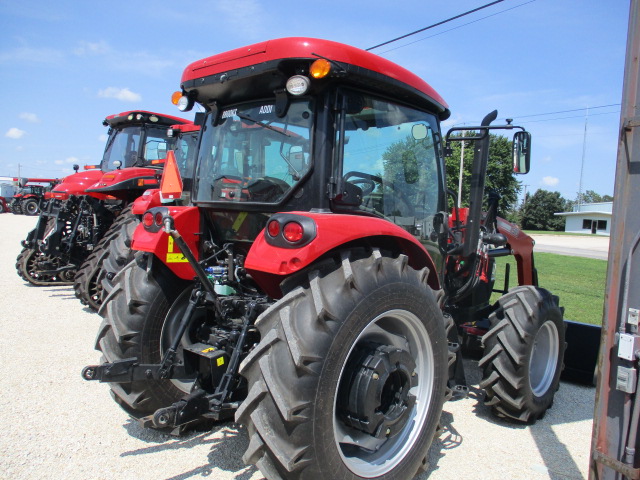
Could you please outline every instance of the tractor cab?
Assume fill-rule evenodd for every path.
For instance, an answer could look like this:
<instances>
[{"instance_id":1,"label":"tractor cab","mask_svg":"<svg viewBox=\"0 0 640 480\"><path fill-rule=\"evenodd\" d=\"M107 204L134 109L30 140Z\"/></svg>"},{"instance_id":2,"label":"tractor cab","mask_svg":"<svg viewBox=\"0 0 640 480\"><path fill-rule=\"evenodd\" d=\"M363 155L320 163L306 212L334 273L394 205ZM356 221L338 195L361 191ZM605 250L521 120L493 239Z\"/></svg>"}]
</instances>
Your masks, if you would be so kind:
<instances>
[{"instance_id":1,"label":"tractor cab","mask_svg":"<svg viewBox=\"0 0 640 480\"><path fill-rule=\"evenodd\" d=\"M165 158L167 153L173 146L173 142L167 135L168 128L172 125L190 123L186 119L144 111L130 111L106 117L102 124L108 127L108 139L100 166L101 171L106 172L122 168L137 167L145 167L155 165Z\"/></svg>"}]
</instances>

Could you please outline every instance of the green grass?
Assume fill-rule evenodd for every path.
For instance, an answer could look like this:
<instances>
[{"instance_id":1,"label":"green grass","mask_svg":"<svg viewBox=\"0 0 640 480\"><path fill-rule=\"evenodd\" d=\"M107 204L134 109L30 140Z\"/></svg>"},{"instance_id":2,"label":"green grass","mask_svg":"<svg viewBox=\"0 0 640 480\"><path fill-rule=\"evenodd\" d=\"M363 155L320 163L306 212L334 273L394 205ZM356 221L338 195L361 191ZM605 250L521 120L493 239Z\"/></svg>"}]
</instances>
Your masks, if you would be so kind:
<instances>
[{"instance_id":1,"label":"green grass","mask_svg":"<svg viewBox=\"0 0 640 480\"><path fill-rule=\"evenodd\" d=\"M568 256L546 253L535 253L535 263L538 273L539 285L560 297L560 305L565 307L565 318L577 322L601 325L602 321L605 284L606 280L607 261L587 258ZM496 259L497 267L495 288L502 288L504 284L504 264L511 263L510 284L511 288L517 284L517 270L513 257L501 257ZM494 294L492 301L496 300L499 294Z\"/></svg>"}]
</instances>

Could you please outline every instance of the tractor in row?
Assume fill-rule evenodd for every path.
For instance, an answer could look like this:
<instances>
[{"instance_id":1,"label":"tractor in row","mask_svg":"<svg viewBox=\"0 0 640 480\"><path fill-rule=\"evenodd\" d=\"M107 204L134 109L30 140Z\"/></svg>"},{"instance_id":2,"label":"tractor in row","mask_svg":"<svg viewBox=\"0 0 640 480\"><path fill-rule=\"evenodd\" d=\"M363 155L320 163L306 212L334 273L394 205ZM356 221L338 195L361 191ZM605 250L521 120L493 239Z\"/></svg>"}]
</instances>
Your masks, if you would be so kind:
<instances>
[{"instance_id":1,"label":"tractor in row","mask_svg":"<svg viewBox=\"0 0 640 480\"><path fill-rule=\"evenodd\" d=\"M427 82L391 61L345 44L310 38L282 38L263 42L196 61L183 70L178 107L187 112L198 104L204 111L188 203L149 207L132 236L133 259L103 281L102 322L95 342L104 363L83 368L84 379L109 383L113 399L144 426L178 433L201 421L233 419L246 426L250 438L243 459L271 479L411 479L423 467L446 400L467 392L461 349L463 335L482 335L483 353L480 362L485 402L495 414L518 422L533 423L551 407L558 386L565 346L563 311L556 296L538 285L532 239L485 205L485 184L491 131L513 131L513 172L528 173L532 136L511 122L495 125L497 112L490 112L478 126L441 132L441 123L451 115L447 104ZM454 141L472 142L474 154L468 207L462 208L446 188L444 158ZM496 257L515 257L518 286L495 288ZM180 182L165 182L165 195L178 196ZM489 301L495 289L502 295L497 302Z\"/></svg>"},{"instance_id":2,"label":"tractor in row","mask_svg":"<svg viewBox=\"0 0 640 480\"><path fill-rule=\"evenodd\" d=\"M138 196L147 190L158 186L164 160L174 141L168 137L167 132L172 125L192 123L184 119L145 111L132 111L108 116L102 123L108 130L108 136L102 161L99 165L86 166L81 173L78 166L74 166L76 173L68 176L51 190L51 198L45 210L41 212L36 226L22 243L23 248L16 261L16 269L20 277L34 285L72 284L78 272L114 222ZM88 296L91 287L89 282L76 282L76 293L82 300Z\"/></svg>"}]
</instances>

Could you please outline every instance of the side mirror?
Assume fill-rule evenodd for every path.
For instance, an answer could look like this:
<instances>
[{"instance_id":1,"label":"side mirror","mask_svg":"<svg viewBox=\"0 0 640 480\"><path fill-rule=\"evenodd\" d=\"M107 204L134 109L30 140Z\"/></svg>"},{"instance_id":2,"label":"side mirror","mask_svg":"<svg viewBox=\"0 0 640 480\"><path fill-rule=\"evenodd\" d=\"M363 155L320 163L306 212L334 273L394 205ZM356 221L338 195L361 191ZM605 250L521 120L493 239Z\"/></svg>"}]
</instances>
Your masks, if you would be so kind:
<instances>
[{"instance_id":1,"label":"side mirror","mask_svg":"<svg viewBox=\"0 0 640 480\"><path fill-rule=\"evenodd\" d=\"M514 136L512 145L513 161L513 172L516 174L525 174L529 172L530 167L531 145L531 133L524 131L517 131Z\"/></svg>"}]
</instances>

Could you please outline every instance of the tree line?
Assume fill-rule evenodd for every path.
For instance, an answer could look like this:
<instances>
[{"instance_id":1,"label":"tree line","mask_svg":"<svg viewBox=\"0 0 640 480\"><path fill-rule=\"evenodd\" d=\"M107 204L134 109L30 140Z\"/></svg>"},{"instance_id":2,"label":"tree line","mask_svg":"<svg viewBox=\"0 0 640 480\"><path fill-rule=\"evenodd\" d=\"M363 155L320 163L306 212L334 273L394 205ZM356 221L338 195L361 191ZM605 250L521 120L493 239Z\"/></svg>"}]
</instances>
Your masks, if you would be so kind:
<instances>
[{"instance_id":1,"label":"tree line","mask_svg":"<svg viewBox=\"0 0 640 480\"><path fill-rule=\"evenodd\" d=\"M572 211L576 204L607 202L613 201L613 197L609 195L601 195L591 189L578 195L572 200L563 198L560 193L539 189L532 195L527 193L522 204L517 206L517 198L522 189L522 184L512 172L511 147L511 141L503 136L491 134L491 138L485 192L493 191L500 194L499 215L524 229L531 230L541 230L560 231L564 230L565 221L564 217L554 215L554 213ZM462 155L462 142L451 142L452 155L446 158L446 166L447 188L457 194L459 185L460 162ZM469 189L471 181L471 167L473 160L473 142L466 142L464 153L464 162L461 202L461 206L468 206Z\"/></svg>"}]
</instances>

